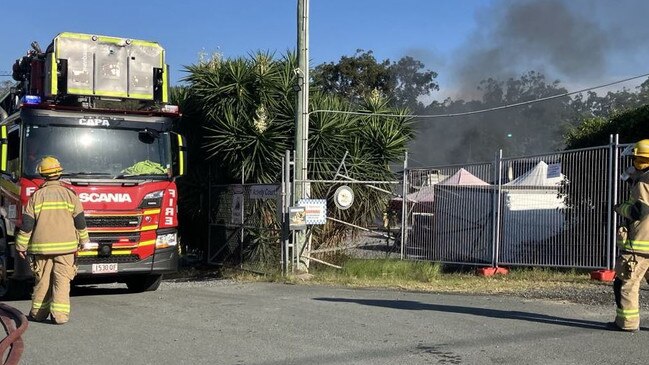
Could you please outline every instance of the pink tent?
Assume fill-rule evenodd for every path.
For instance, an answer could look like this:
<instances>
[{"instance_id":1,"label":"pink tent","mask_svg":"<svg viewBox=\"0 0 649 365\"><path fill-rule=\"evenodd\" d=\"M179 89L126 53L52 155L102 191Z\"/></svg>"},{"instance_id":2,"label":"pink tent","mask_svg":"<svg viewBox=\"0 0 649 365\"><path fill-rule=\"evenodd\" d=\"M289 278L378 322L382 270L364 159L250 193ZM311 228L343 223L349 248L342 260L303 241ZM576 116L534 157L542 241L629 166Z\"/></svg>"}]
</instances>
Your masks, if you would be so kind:
<instances>
[{"instance_id":1,"label":"pink tent","mask_svg":"<svg viewBox=\"0 0 649 365\"><path fill-rule=\"evenodd\" d=\"M488 183L480 179L463 168L460 168L457 172L437 184L437 185L452 186L488 186ZM416 203L423 204L432 203L434 200L434 186L424 186L419 190L407 195L407 199L409 203ZM400 208L402 198L393 198L391 206ZM425 206L429 209L431 207Z\"/></svg>"},{"instance_id":2,"label":"pink tent","mask_svg":"<svg viewBox=\"0 0 649 365\"><path fill-rule=\"evenodd\" d=\"M438 183L438 185L464 185L477 186L475 185L484 186L489 185L488 183L480 179L463 168L460 168L456 173L444 180Z\"/></svg>"}]
</instances>

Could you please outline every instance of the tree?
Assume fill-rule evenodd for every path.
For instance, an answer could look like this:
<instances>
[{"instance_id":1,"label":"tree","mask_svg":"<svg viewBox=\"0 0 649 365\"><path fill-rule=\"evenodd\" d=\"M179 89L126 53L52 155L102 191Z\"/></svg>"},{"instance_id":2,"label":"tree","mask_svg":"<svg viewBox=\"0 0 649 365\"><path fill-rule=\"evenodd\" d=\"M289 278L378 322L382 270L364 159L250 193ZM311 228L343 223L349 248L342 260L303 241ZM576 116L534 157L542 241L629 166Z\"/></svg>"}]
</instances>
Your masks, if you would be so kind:
<instances>
[{"instance_id":1,"label":"tree","mask_svg":"<svg viewBox=\"0 0 649 365\"><path fill-rule=\"evenodd\" d=\"M187 67L187 88L176 88L172 95L182 107L183 119L178 127L198 149L190 153L189 175L182 183L181 189L187 189L191 196L183 205L189 205L187 212L181 212L183 221L194 222L206 222L207 208L196 197L206 195L206 185L213 183L239 183L242 179L249 183L277 183L281 178L281 164L286 151L294 148L296 94L294 90L297 80L294 71L298 61L293 53L277 59L268 53L257 53L247 58L223 59L216 57ZM338 96L316 90L310 94L310 110L357 111L400 116L370 116L320 112L311 114L309 121L309 155L308 174L311 179L332 179L338 165L347 151L350 174L357 180L395 180L389 164L402 157L407 143L413 137L407 109L390 107L389 100L376 91L354 104ZM385 194L379 195L375 190L362 187L355 191L358 203L351 208L337 213L341 219L353 219L356 224L371 222L387 204ZM345 232L348 228L330 222L316 235L314 245L328 241L331 237ZM273 244L273 238L258 231L252 231L247 235L256 247L263 247L262 243ZM327 193L332 185L312 184L312 196L329 199L333 212L333 199ZM267 226L277 226L276 214L266 214ZM260 249L251 253L250 257L270 257ZM260 201L258 209L270 212L271 208ZM213 173L212 181L206 181L205 173L209 168Z\"/></svg>"},{"instance_id":2,"label":"tree","mask_svg":"<svg viewBox=\"0 0 649 365\"><path fill-rule=\"evenodd\" d=\"M573 102L574 107L581 117L580 123L575 123L564 135L566 149L570 149L605 145L609 143L609 135L614 134L619 134L621 143L633 143L640 139L649 137L649 77L637 88L638 92L633 92L625 88L616 92L607 92L602 98L590 90L585 97L577 94Z\"/></svg>"},{"instance_id":3,"label":"tree","mask_svg":"<svg viewBox=\"0 0 649 365\"><path fill-rule=\"evenodd\" d=\"M187 67L189 74L186 79L190 85L190 96L199 110L203 138L202 143L203 153L209 160L218 161L231 183L242 179L262 183L275 182L279 172L284 151L292 148L292 140L286 137L292 135L294 126L294 103L295 97L292 87L296 82L292 66L296 65L295 55L289 55L277 62L269 53L257 53L249 59L216 60Z\"/></svg>"},{"instance_id":4,"label":"tree","mask_svg":"<svg viewBox=\"0 0 649 365\"><path fill-rule=\"evenodd\" d=\"M464 101L447 99L443 102L432 102L423 113L432 115L462 113L493 108L492 111L449 118L417 119L418 137L410 147L414 159L428 163L458 163L492 161L495 153L501 148L506 156L541 153L561 148L562 136L565 128L575 115L568 96L506 109L496 109L502 106L514 104L566 93L558 81L548 82L543 74L531 70L517 78L502 80L491 78L482 81L476 88L483 94L481 100Z\"/></svg>"},{"instance_id":5,"label":"tree","mask_svg":"<svg viewBox=\"0 0 649 365\"><path fill-rule=\"evenodd\" d=\"M600 117L596 117L585 119L582 123L568 131L565 136L566 145L566 149L573 149L605 145L610 142L610 135L619 133L620 143L633 143L644 138L649 138L649 104L638 108L625 111L614 115L609 119Z\"/></svg>"},{"instance_id":6,"label":"tree","mask_svg":"<svg viewBox=\"0 0 649 365\"><path fill-rule=\"evenodd\" d=\"M423 63L409 56L404 57L396 62L392 62L388 59L378 62L371 51L366 51L359 49L352 57L344 56L336 63L324 63L315 67L311 75L314 87L325 93L332 93L357 104L370 95L376 89L381 96L390 100L390 105L415 109L423 106L417 99L422 96L429 95L432 91L440 89L434 80L438 74L426 69Z\"/></svg>"},{"instance_id":7,"label":"tree","mask_svg":"<svg viewBox=\"0 0 649 365\"><path fill-rule=\"evenodd\" d=\"M638 92L634 92L626 88L619 91L613 92L609 91L604 96L600 96L596 93L592 91L588 91L585 96L581 94L576 95L572 103L573 107L578 115L584 118L602 117L606 118L623 111L640 107L649 103L649 79L638 87Z\"/></svg>"}]
</instances>

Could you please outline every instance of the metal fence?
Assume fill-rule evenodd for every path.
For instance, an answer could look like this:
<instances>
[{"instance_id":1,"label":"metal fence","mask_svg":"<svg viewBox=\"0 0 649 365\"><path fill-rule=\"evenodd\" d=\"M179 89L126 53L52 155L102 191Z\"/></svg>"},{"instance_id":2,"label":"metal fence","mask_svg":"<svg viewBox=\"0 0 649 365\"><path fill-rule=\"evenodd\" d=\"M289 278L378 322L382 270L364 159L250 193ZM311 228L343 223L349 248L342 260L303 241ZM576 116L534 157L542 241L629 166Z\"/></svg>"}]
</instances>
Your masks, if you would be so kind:
<instances>
[{"instance_id":1,"label":"metal fence","mask_svg":"<svg viewBox=\"0 0 649 365\"><path fill-rule=\"evenodd\" d=\"M500 153L492 163L446 166L407 170L405 182L408 193L402 207L408 212L404 227L408 228L404 248L405 258L457 264L594 268L612 268L614 264L616 222L612 210L613 204L627 196L626 187L618 184L619 175L631 163L619 154L624 147L613 142L607 146L567 151L541 155L503 158Z\"/></svg>"},{"instance_id":2,"label":"metal fence","mask_svg":"<svg viewBox=\"0 0 649 365\"><path fill-rule=\"evenodd\" d=\"M407 225L409 230L404 251L407 257L452 263L491 263L491 247L493 227L491 214L494 188L485 181L492 181L493 171L492 163L467 165L442 166L425 170L419 169L412 173L408 172L409 189L410 193L406 195L406 208L411 218ZM427 171L429 178L421 178Z\"/></svg>"},{"instance_id":3,"label":"metal fence","mask_svg":"<svg viewBox=\"0 0 649 365\"><path fill-rule=\"evenodd\" d=\"M209 230L207 263L212 264L226 264L241 265L245 262L279 262L279 242L281 234L281 220L278 211L281 211L281 193L279 185L251 184L239 184L235 185L211 185L209 192Z\"/></svg>"},{"instance_id":4,"label":"metal fence","mask_svg":"<svg viewBox=\"0 0 649 365\"><path fill-rule=\"evenodd\" d=\"M382 228L356 224L348 211L340 211L331 204L326 220L364 232L361 243L366 247L373 234L388 246L396 240L403 258L455 264L592 268L613 268L615 263L615 245L616 217L612 210L614 204L628 198L628 185L619 182L619 176L631 163L630 158L619 155L626 146L611 141L611 145L531 156L503 157L500 152L491 163L436 166L428 168L404 169L402 186L396 186L396 181L358 181L338 171L332 181L307 180L316 191L320 183L327 193L313 198L329 199L331 188L343 184L383 191L385 184L385 199L390 199L390 191L402 194L386 205L389 212L400 206L401 212L392 212L400 218L401 233L392 231L390 222ZM304 183L290 178L291 159L286 157L282 183L273 185L250 184L228 185L211 185L209 191L209 240L207 262L211 264L242 264L247 261L281 263L284 271L288 262L295 264L296 254L289 251L294 240L288 233L286 215L291 202L291 183ZM346 247L314 247L314 252L328 252Z\"/></svg>"}]
</instances>

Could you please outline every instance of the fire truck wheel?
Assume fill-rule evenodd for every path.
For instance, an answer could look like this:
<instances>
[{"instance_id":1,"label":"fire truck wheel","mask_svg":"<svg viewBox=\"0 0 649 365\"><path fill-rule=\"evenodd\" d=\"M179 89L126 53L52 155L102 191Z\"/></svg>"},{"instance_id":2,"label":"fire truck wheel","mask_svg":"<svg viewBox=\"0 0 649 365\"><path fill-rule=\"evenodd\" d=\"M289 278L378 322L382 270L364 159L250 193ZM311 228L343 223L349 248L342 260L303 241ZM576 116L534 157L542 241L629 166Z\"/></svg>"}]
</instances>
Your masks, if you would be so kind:
<instances>
[{"instance_id":1,"label":"fire truck wheel","mask_svg":"<svg viewBox=\"0 0 649 365\"><path fill-rule=\"evenodd\" d=\"M145 275L135 276L127 280L126 284L128 288L131 292L136 292L154 291L158 289L162 280L162 275L158 274L159 275Z\"/></svg>"}]
</instances>

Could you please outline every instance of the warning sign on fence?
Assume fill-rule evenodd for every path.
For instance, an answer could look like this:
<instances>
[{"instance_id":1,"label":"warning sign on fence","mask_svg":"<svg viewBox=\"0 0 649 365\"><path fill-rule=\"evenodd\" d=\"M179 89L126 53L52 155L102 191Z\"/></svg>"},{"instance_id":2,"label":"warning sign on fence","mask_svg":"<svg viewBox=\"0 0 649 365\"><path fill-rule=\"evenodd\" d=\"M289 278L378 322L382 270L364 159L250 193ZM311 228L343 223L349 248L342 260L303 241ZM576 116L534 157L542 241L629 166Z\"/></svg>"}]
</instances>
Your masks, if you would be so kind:
<instances>
[{"instance_id":1,"label":"warning sign on fence","mask_svg":"<svg viewBox=\"0 0 649 365\"><path fill-rule=\"evenodd\" d=\"M305 208L305 221L307 225L321 225L326 223L327 208L325 199L300 199L297 205Z\"/></svg>"}]
</instances>

